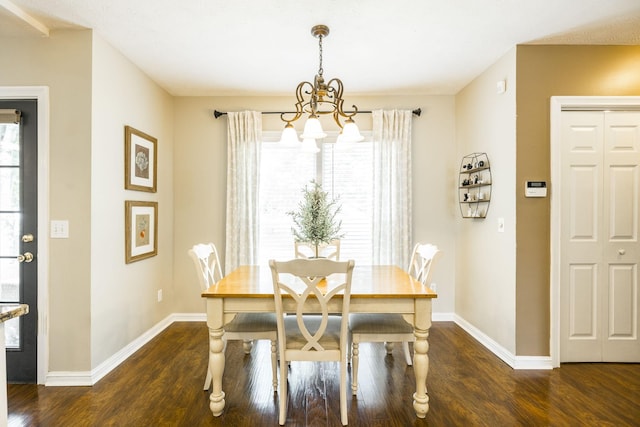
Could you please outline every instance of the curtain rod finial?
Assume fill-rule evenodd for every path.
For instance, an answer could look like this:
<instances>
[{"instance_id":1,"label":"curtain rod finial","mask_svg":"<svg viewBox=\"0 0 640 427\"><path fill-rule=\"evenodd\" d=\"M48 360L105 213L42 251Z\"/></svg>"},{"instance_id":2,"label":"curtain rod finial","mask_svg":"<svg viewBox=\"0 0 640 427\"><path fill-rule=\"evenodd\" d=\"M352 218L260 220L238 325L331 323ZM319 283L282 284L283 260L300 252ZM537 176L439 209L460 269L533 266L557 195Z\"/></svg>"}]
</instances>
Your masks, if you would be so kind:
<instances>
[{"instance_id":1,"label":"curtain rod finial","mask_svg":"<svg viewBox=\"0 0 640 427\"><path fill-rule=\"evenodd\" d=\"M214 118L218 119L221 116L225 114L225 113L218 111L219 110L214 110Z\"/></svg>"}]
</instances>

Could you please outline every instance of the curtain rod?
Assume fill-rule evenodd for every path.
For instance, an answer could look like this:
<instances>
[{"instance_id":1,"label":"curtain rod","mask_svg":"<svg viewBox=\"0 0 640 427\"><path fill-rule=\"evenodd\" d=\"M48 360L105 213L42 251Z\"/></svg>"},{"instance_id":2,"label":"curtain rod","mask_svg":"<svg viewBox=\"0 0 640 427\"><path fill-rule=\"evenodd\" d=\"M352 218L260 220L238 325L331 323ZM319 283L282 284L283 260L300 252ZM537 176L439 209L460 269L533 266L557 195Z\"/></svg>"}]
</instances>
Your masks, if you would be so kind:
<instances>
[{"instance_id":1,"label":"curtain rod","mask_svg":"<svg viewBox=\"0 0 640 427\"><path fill-rule=\"evenodd\" d=\"M283 112L271 111L267 111L265 112L260 112L263 114L295 114L295 112ZM215 109L213 114L216 119L223 115L227 115L227 112L221 112ZM412 110L412 114L417 116L420 117L421 113L421 108L417 108ZM358 111L358 113L372 113L372 111ZM348 111L345 113L353 113L353 111Z\"/></svg>"}]
</instances>

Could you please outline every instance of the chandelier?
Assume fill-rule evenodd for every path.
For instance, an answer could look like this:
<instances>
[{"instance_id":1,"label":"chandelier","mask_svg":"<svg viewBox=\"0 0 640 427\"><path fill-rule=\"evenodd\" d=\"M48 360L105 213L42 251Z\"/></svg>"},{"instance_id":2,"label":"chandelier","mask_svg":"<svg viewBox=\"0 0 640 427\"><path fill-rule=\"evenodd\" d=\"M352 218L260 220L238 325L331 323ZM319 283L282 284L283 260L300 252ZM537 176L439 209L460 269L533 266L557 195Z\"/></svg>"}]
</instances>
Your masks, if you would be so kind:
<instances>
[{"instance_id":1,"label":"chandelier","mask_svg":"<svg viewBox=\"0 0 640 427\"><path fill-rule=\"evenodd\" d=\"M340 129L340 133L336 142L357 142L363 139L353 118L357 113L357 107L353 105L353 111L347 113L343 109L343 83L339 78L333 78L326 83L323 76L322 49L322 41L329 33L329 28L324 25L316 25L311 30L311 34L319 40L319 67L313 83L306 81L299 83L296 89L296 111L289 113L281 113L281 120L286 123L280 142L287 145L294 145L300 143L295 129L292 123L298 120L304 115L308 115L302 135L304 150L319 152L315 140L323 138L327 136L320 123L319 116L326 115L331 115ZM294 114L290 119L285 117L290 114Z\"/></svg>"}]
</instances>

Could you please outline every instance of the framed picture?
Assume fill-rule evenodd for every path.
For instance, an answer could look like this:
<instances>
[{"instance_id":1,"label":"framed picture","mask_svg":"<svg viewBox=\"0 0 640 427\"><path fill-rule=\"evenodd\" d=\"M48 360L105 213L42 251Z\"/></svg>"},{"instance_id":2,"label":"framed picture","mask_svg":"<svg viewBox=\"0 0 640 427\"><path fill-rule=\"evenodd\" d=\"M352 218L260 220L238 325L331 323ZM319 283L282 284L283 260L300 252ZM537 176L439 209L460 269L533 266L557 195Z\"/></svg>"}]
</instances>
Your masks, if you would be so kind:
<instances>
[{"instance_id":1,"label":"framed picture","mask_svg":"<svg viewBox=\"0 0 640 427\"><path fill-rule=\"evenodd\" d=\"M157 255L158 210L158 202L135 201L127 200L125 202L125 261L127 264Z\"/></svg>"},{"instance_id":2,"label":"framed picture","mask_svg":"<svg viewBox=\"0 0 640 427\"><path fill-rule=\"evenodd\" d=\"M156 192L157 188L157 139L138 130L130 126L125 126L125 189L152 192Z\"/></svg>"}]
</instances>

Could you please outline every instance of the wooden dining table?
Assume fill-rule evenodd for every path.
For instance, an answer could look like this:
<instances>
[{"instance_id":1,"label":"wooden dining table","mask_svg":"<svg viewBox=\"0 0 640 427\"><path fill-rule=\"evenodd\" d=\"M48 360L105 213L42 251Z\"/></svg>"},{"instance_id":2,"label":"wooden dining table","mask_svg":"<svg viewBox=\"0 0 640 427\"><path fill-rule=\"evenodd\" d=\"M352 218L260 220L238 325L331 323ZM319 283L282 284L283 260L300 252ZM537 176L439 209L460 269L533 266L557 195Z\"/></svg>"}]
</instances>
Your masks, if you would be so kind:
<instances>
[{"instance_id":1,"label":"wooden dining table","mask_svg":"<svg viewBox=\"0 0 640 427\"><path fill-rule=\"evenodd\" d=\"M416 384L416 390L412 397L414 409L417 417L424 418L429 408L429 399L427 393L426 382L428 370L428 338L432 315L432 300L437 294L416 280L400 267L387 265L356 265L353 272L350 306L350 313L398 313L403 315L407 321L413 325L415 335L413 368ZM267 265L240 266L201 294L206 299L207 325L209 329L210 357L210 368L213 381L210 397L210 408L214 416L221 416L225 406L225 394L222 388L222 380L225 366L224 343L224 325L230 321L239 313L264 312L275 312L274 292L271 271ZM284 300L284 310L294 312L294 303L291 299L289 307ZM337 313L342 311L338 300L335 307L330 306L329 310Z\"/></svg>"}]
</instances>

